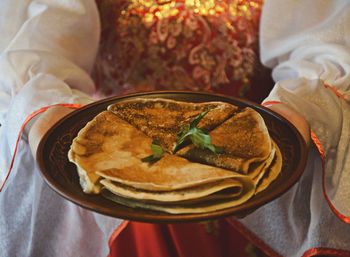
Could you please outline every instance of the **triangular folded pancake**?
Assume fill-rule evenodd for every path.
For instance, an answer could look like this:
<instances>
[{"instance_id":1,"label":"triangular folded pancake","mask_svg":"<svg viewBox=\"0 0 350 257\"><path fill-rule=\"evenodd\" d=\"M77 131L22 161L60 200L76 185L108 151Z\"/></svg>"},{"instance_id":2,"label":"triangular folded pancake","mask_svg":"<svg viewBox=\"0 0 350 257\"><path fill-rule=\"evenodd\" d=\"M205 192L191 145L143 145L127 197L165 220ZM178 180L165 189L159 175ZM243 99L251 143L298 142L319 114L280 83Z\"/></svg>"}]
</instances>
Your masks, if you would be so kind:
<instances>
[{"instance_id":1,"label":"triangular folded pancake","mask_svg":"<svg viewBox=\"0 0 350 257\"><path fill-rule=\"evenodd\" d=\"M265 160L258 162L251 163L249 167L248 173L247 175L255 181L258 181L263 175L265 170L270 166L272 162L275 157L276 150L275 149L275 144L272 144L271 152L269 156Z\"/></svg>"},{"instance_id":2,"label":"triangular folded pancake","mask_svg":"<svg viewBox=\"0 0 350 257\"><path fill-rule=\"evenodd\" d=\"M133 187L107 179L102 179L101 182L106 188L115 194L123 197L157 203L168 204L179 203L183 204L188 202L192 203L197 202L201 202L216 199L226 199L241 196L244 188L255 188L250 178L237 174L237 176L231 179L223 179L221 180L198 185L176 190L165 191L149 190L145 190Z\"/></svg>"},{"instance_id":3,"label":"triangular folded pancake","mask_svg":"<svg viewBox=\"0 0 350 257\"><path fill-rule=\"evenodd\" d=\"M237 206L247 201L251 198L254 193L254 187L248 186L250 187L244 187L242 193L238 196L233 197L228 199L208 201L200 202L201 203L186 204L176 203L171 205L167 204L153 203L122 197L121 197L116 194L110 193L110 191L103 191L102 194L107 198L111 200L120 204L128 206L134 208L139 208L152 210L165 212L173 214L199 213L205 213L212 212L228 208Z\"/></svg>"},{"instance_id":4,"label":"triangular folded pancake","mask_svg":"<svg viewBox=\"0 0 350 257\"><path fill-rule=\"evenodd\" d=\"M216 204L215 210L222 208L226 208L235 206L249 199L255 193L255 186L251 178L226 170L206 165L195 163L174 155L167 155L152 165L147 165L140 163L126 168L97 171L97 174L107 179L100 182L110 191L113 192L117 197L111 197L119 203L130 205L130 201L145 208L154 209L162 208L162 211L173 213L200 212L213 210L213 200L219 200ZM224 198L220 193L218 198L215 194L223 190L229 190ZM186 202L186 200L192 200L191 205ZM219 201L226 204L218 205ZM166 207L159 207L165 203Z\"/></svg>"},{"instance_id":5,"label":"triangular folded pancake","mask_svg":"<svg viewBox=\"0 0 350 257\"><path fill-rule=\"evenodd\" d=\"M185 124L189 124L192 119L204 111L209 111L197 126L209 131L219 125L234 114L234 112L238 110L238 107L227 103L221 102L193 103L183 102L158 98L153 99L137 98L131 100L118 102L109 106L107 110L111 111L143 132L148 136L157 141L161 144L163 148L170 152L173 152L177 138L177 134Z\"/></svg>"},{"instance_id":6,"label":"triangular folded pancake","mask_svg":"<svg viewBox=\"0 0 350 257\"><path fill-rule=\"evenodd\" d=\"M275 149L275 156L272 162L264 172L264 176L260 179L259 180L254 182L254 183L258 182L256 190L256 194L264 190L279 176L280 172L281 172L283 159L282 158L282 154L280 150L276 144Z\"/></svg>"},{"instance_id":7,"label":"triangular folded pancake","mask_svg":"<svg viewBox=\"0 0 350 257\"><path fill-rule=\"evenodd\" d=\"M150 146L152 139L147 137L140 131L110 112L104 111L98 115L92 120L81 130L73 141L70 149L68 155L70 161L76 164L80 179L80 183L85 193L99 193L101 188L98 182L99 177L94 171L114 168L127 167L136 163L140 163L140 159L152 153Z\"/></svg>"},{"instance_id":8,"label":"triangular folded pancake","mask_svg":"<svg viewBox=\"0 0 350 257\"><path fill-rule=\"evenodd\" d=\"M158 161L152 164L145 163L131 152L130 151L130 156L134 161L122 166L116 164L114 168L106 169L96 170L97 174L111 180L140 189L155 191L168 191L192 187L210 182L219 181L224 179L236 177L238 174L233 172L212 166L191 162L183 158L173 155L169 155L167 154Z\"/></svg>"},{"instance_id":9,"label":"triangular folded pancake","mask_svg":"<svg viewBox=\"0 0 350 257\"><path fill-rule=\"evenodd\" d=\"M250 108L244 108L243 110L237 113L210 132L211 140L214 145L222 148L224 152L221 154L217 154L212 152L207 149L201 149L192 145L186 147L178 151L177 154L191 160L227 169L246 174L249 172L249 168L252 163L265 161L270 155L272 147L271 140L269 134L262 117L257 112Z\"/></svg>"},{"instance_id":10,"label":"triangular folded pancake","mask_svg":"<svg viewBox=\"0 0 350 257\"><path fill-rule=\"evenodd\" d=\"M251 178L252 178L256 185L264 175L266 171L270 166L275 157L276 150L275 147L277 147L275 143L274 142L269 157L263 161L259 162L252 163L249 168L248 174L247 175Z\"/></svg>"}]
</instances>

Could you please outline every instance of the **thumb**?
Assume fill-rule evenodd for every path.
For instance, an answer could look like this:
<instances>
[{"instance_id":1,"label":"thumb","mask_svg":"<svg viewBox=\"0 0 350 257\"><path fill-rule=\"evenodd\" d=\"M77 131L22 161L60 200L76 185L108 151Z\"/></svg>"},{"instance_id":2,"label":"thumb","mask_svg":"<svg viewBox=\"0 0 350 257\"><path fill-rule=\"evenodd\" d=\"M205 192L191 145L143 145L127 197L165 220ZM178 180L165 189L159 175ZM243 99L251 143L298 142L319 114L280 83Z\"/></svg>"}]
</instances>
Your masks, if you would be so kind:
<instances>
[{"instance_id":1,"label":"thumb","mask_svg":"<svg viewBox=\"0 0 350 257\"><path fill-rule=\"evenodd\" d=\"M39 116L32 126L29 131L28 138L30 149L35 160L36 158L36 154L38 146L41 140L46 133L55 123L68 114L74 110L71 109L66 107L58 106L54 106L47 110Z\"/></svg>"},{"instance_id":2,"label":"thumb","mask_svg":"<svg viewBox=\"0 0 350 257\"><path fill-rule=\"evenodd\" d=\"M284 103L277 103L279 104L268 105L264 106L279 114L285 118L289 121L296 127L306 143L307 146L311 145L310 144L310 128L309 124L303 116L298 112L291 107Z\"/></svg>"}]
</instances>

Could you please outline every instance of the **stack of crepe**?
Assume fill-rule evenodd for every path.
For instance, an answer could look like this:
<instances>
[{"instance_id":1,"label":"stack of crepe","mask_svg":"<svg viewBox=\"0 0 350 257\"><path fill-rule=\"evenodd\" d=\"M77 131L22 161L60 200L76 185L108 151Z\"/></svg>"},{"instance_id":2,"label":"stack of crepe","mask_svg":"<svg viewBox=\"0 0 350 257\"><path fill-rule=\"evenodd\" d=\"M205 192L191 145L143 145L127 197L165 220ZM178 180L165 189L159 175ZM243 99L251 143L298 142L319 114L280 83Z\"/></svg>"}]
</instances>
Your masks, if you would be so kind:
<instances>
[{"instance_id":1,"label":"stack of crepe","mask_svg":"<svg viewBox=\"0 0 350 257\"><path fill-rule=\"evenodd\" d=\"M247 201L255 194L265 189L277 177L281 170L282 160L281 154L277 146L270 137L263 119L257 112L250 108L242 108L223 102L193 103L182 102L158 98L154 99L139 98L120 102L109 106L107 110L99 114L84 127L73 141L69 154L69 160L76 164L82 188L85 193L102 193L110 199L124 205L178 214L185 213L201 213L214 211L239 205ZM174 152L179 131L196 117L203 112L207 114L199 121L198 128L207 131L213 144L224 151L218 153L197 147L190 143ZM159 160L149 163L143 161L145 157L152 155L151 144L156 140L165 152Z\"/></svg>"}]
</instances>

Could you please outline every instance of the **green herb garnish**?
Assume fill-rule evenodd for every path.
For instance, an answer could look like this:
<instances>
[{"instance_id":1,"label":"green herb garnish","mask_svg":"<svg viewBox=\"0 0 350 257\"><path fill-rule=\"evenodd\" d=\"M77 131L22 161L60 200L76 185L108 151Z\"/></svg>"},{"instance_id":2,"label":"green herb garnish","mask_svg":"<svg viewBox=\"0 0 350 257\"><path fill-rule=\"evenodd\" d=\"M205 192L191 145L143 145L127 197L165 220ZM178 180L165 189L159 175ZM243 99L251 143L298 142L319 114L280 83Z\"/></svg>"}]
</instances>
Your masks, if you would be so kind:
<instances>
[{"instance_id":1,"label":"green herb garnish","mask_svg":"<svg viewBox=\"0 0 350 257\"><path fill-rule=\"evenodd\" d=\"M152 149L153 154L150 155L141 159L142 162L146 162L151 163L155 162L162 158L164 151L160 145L156 142L152 142L151 147L151 151Z\"/></svg>"},{"instance_id":2,"label":"green herb garnish","mask_svg":"<svg viewBox=\"0 0 350 257\"><path fill-rule=\"evenodd\" d=\"M220 147L215 146L211 143L211 139L210 135L203 130L196 127L199 123L208 112L209 111L206 111L201 113L192 120L190 124L185 125L182 129L178 134L178 136L176 144L174 148L174 153L177 152L184 143L189 140L190 141L197 147L201 148L202 149L208 149L214 153L223 153L223 149Z\"/></svg>"}]
</instances>

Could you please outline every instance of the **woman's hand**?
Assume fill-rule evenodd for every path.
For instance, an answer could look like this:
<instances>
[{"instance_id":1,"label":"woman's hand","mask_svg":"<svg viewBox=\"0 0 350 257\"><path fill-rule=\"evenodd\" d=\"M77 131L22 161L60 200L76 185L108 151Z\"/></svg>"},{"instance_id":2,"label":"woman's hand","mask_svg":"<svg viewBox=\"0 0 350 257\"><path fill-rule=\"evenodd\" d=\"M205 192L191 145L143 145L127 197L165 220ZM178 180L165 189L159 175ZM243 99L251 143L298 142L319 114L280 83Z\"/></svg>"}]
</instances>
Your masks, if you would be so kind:
<instances>
[{"instance_id":1,"label":"woman's hand","mask_svg":"<svg viewBox=\"0 0 350 257\"><path fill-rule=\"evenodd\" d=\"M28 137L30 147L32 154L34 157L35 160L36 158L36 154L38 146L41 140L47 131L59 120L66 115L73 111L74 110L66 107L59 106L55 106L50 108L39 116L39 117L35 122L30 129Z\"/></svg>"},{"instance_id":2,"label":"woman's hand","mask_svg":"<svg viewBox=\"0 0 350 257\"><path fill-rule=\"evenodd\" d=\"M287 105L287 104L283 103L279 103L277 104L270 105L266 105L264 106L276 112L285 118L293 124L298 130L304 139L308 147L310 144L310 127L308 123L303 116Z\"/></svg>"}]
</instances>

